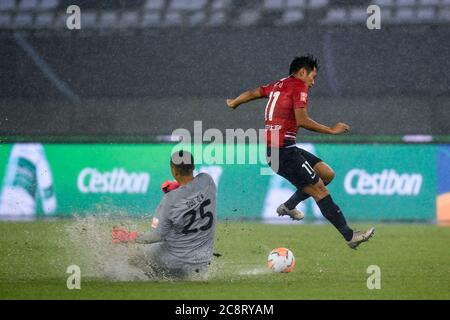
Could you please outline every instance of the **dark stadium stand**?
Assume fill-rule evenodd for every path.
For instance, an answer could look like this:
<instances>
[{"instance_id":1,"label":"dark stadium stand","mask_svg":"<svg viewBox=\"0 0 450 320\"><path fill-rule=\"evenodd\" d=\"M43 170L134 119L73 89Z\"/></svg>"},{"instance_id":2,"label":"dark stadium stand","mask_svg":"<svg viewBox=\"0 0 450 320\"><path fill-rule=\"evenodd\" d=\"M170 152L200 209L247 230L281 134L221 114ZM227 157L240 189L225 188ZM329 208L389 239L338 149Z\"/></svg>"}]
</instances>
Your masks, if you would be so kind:
<instances>
[{"instance_id":1,"label":"dark stadium stand","mask_svg":"<svg viewBox=\"0 0 450 320\"><path fill-rule=\"evenodd\" d=\"M314 102L311 112L319 109L326 120L344 112L352 121L354 134L370 134L399 135L413 133L440 135L448 135L450 131L448 117L450 54L450 0L338 0L263 0L259 1L217 0L0 0L0 111L0 135L38 134L147 135L165 134L184 124L174 119L162 128L148 125L148 115L152 113L152 121L167 123L165 108L169 106L191 124L201 116L211 127L224 128L229 126L224 100L250 87L260 85L286 75L288 64L294 55L311 52L318 56L321 65L318 82L310 94ZM382 30L367 30L367 6L372 3L382 7ZM77 4L81 9L81 30L67 30L67 6ZM262 120L254 117L254 110L242 113L235 121L243 128L260 126ZM30 107L41 111L21 119ZM376 122L376 126L367 126L367 113ZM396 119L409 116L409 121L399 126ZM212 113L199 113L200 108L208 108ZM48 124L42 127L43 118ZM102 123L95 122L102 117Z\"/></svg>"},{"instance_id":2,"label":"dark stadium stand","mask_svg":"<svg viewBox=\"0 0 450 320\"><path fill-rule=\"evenodd\" d=\"M301 0L255 0L251 1L225 0L135 0L129 1L117 0L103 1L39 0L1 0L0 5L0 29L37 29L60 30L65 29L66 8L73 3L83 9L82 22L84 28L97 29L113 29L117 30L178 27L217 27L226 26L245 27L267 25L283 26L288 25L302 25L308 23L331 25L346 25L359 23L367 18L366 8L371 4L379 5L382 9L383 23L396 25L401 24L450 24L450 0L389 0L357 1Z\"/></svg>"}]
</instances>

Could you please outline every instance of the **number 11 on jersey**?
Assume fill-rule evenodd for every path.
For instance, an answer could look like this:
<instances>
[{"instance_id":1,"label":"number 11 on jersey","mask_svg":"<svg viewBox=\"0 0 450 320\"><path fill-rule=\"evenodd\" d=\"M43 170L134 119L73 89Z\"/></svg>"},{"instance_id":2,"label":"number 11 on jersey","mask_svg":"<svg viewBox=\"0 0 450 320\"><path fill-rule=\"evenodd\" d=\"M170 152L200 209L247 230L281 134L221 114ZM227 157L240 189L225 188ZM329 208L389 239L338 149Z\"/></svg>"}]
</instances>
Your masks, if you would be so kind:
<instances>
[{"instance_id":1,"label":"number 11 on jersey","mask_svg":"<svg viewBox=\"0 0 450 320\"><path fill-rule=\"evenodd\" d=\"M276 103L280 95L280 93L279 91L275 92L272 91L269 96L269 100L266 106L265 113L265 118L266 122L267 120L272 121L274 110Z\"/></svg>"}]
</instances>

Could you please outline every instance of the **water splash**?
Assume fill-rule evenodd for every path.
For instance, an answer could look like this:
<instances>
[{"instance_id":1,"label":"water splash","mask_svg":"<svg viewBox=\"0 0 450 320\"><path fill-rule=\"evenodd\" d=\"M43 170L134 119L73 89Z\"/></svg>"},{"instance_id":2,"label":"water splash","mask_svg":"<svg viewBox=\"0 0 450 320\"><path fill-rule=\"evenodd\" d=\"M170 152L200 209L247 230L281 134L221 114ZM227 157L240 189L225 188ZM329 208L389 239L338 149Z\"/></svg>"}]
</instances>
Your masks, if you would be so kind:
<instances>
[{"instance_id":1,"label":"water splash","mask_svg":"<svg viewBox=\"0 0 450 320\"><path fill-rule=\"evenodd\" d=\"M82 261L83 267L83 274L88 277L108 279L114 281L154 281L167 280L164 274L159 274L155 270L151 261L145 258L143 246L134 244L116 244L112 242L111 233L112 227L119 225L131 230L138 230L138 220L122 219L118 220L107 215L92 215L84 217L75 217L74 222L66 226L66 231L73 246L70 254L74 261Z\"/></svg>"}]
</instances>

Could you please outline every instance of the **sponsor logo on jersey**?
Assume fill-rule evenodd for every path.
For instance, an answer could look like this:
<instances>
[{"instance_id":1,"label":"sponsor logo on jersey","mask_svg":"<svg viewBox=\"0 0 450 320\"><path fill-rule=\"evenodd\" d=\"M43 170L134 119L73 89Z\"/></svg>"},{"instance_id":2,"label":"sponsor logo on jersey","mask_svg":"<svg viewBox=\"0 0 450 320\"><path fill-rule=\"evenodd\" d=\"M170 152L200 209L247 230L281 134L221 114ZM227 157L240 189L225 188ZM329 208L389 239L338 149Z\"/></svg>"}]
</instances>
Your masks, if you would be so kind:
<instances>
[{"instance_id":1,"label":"sponsor logo on jersey","mask_svg":"<svg viewBox=\"0 0 450 320\"><path fill-rule=\"evenodd\" d=\"M276 130L280 130L282 129L282 125L266 125L265 128L266 130L271 131Z\"/></svg>"},{"instance_id":2,"label":"sponsor logo on jersey","mask_svg":"<svg viewBox=\"0 0 450 320\"><path fill-rule=\"evenodd\" d=\"M77 184L79 191L83 193L106 193L121 194L125 193L132 194L140 193L143 194L147 193L148 187L150 180L150 174L145 172L132 172L128 173L124 168L115 168L111 171L101 172L95 168L85 168L78 174Z\"/></svg>"},{"instance_id":3,"label":"sponsor logo on jersey","mask_svg":"<svg viewBox=\"0 0 450 320\"><path fill-rule=\"evenodd\" d=\"M307 103L305 102L307 102L307 98L308 94L305 92L301 92L300 95L300 101Z\"/></svg>"},{"instance_id":4,"label":"sponsor logo on jersey","mask_svg":"<svg viewBox=\"0 0 450 320\"><path fill-rule=\"evenodd\" d=\"M352 169L347 174L344 181L344 186L347 193L351 195L376 195L389 196L393 195L408 196L416 196L420 193L423 180L422 175L418 173L406 174L407 173L399 174L393 169L385 169L379 173L369 173L362 169Z\"/></svg>"}]
</instances>

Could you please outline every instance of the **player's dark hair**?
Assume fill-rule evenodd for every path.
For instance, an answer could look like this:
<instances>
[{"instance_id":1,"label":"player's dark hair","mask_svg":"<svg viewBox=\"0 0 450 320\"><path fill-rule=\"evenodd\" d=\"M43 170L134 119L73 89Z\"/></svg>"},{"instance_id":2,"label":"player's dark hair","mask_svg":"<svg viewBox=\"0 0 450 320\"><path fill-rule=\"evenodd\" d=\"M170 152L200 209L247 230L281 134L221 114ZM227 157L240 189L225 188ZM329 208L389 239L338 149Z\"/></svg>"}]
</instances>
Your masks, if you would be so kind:
<instances>
[{"instance_id":1,"label":"player's dark hair","mask_svg":"<svg viewBox=\"0 0 450 320\"><path fill-rule=\"evenodd\" d=\"M289 75L291 75L295 73L301 69L305 68L309 74L311 72L315 69L313 68L319 69L318 62L317 58L316 58L312 55L307 55L305 56L295 57L293 61L291 62L289 70Z\"/></svg>"},{"instance_id":2,"label":"player's dark hair","mask_svg":"<svg viewBox=\"0 0 450 320\"><path fill-rule=\"evenodd\" d=\"M171 157L171 163L176 169L179 174L183 176L188 176L192 175L194 168L195 168L193 155L189 152L184 150L181 150L174 152Z\"/></svg>"}]
</instances>

